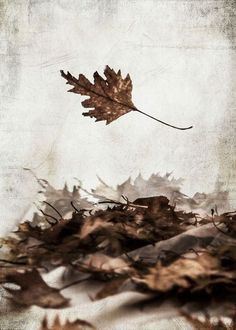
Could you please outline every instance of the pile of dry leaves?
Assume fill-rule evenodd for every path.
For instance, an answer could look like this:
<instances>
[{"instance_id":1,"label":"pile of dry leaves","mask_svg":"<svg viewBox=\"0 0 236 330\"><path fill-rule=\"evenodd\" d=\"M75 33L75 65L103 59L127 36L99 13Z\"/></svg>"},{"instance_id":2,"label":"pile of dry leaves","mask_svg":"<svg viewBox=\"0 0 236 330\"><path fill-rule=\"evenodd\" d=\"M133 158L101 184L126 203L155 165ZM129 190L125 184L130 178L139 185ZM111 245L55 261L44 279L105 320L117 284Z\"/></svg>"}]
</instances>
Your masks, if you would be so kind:
<instances>
[{"instance_id":1,"label":"pile of dry leaves","mask_svg":"<svg viewBox=\"0 0 236 330\"><path fill-rule=\"evenodd\" d=\"M20 224L17 230L7 238L2 240L2 253L5 257L0 260L1 273L0 280L13 303L27 306L36 305L46 308L61 308L69 305L69 300L63 296L62 290L71 285L84 281L96 281L102 283L99 289L91 299L101 299L125 291L136 291L145 293L153 299L178 299L182 306L192 301L201 303L227 305L227 315L233 318L235 311L236 272L236 213L224 213L219 216L213 208L210 215L202 217L195 213L175 209L166 196L157 196L137 199L130 201L123 195L123 202L103 199L93 209L87 200L87 208L79 208L85 201L76 189L71 194L65 186L63 195L70 194L72 200L70 206L73 210L71 217L64 218L62 214L68 214L63 205L67 199L61 200L61 208L57 209L55 202L46 200L41 215L33 222L26 221ZM73 281L67 281L62 288L51 287L43 280L42 275L62 266L69 270ZM66 329L77 329L78 322L73 328L70 324ZM42 329L49 329L45 320ZM51 329L60 329L59 325ZM226 312L223 308L222 315Z\"/></svg>"},{"instance_id":2,"label":"pile of dry leaves","mask_svg":"<svg viewBox=\"0 0 236 330\"><path fill-rule=\"evenodd\" d=\"M129 180L113 190L103 182L95 191L88 192L76 186L71 193L67 188L56 190L45 181L37 179L43 190L45 196L44 207L40 207L41 215L35 214L32 222L26 221L21 223L16 231L1 242L0 281L13 303L28 306L36 305L45 308L62 308L70 305L70 301L61 293L65 288L86 281L90 283L95 281L101 284L91 299L97 300L126 291L143 292L152 301L177 300L182 307L191 302L199 302L202 307L221 304L221 316L228 316L232 318L231 329L235 329L236 254L236 212L218 214L219 210L227 205L227 193L218 193L209 195L197 194L191 199L182 194L179 188L180 181L171 179L168 173L164 178L156 174L145 181L141 176L137 177L134 184ZM83 107L91 109L85 115L108 124L131 111L143 114L163 124L179 130L191 129L192 127L176 127L151 116L136 108L132 100L132 82L129 75L123 79L120 71L116 72L107 66L104 71L105 79L95 72L93 84L83 74L77 79L69 73L60 72L72 89L69 91L89 97L82 102ZM89 322L81 320L71 322L67 321L62 325L57 317L51 326L44 319L41 330L48 330L94 328ZM67 280L61 288L52 287L43 279L44 275L60 267L67 269ZM181 313L198 329L225 329L229 328L220 320L213 325L207 317L204 322L198 320L182 309ZM81 191L90 195L97 200L96 205L86 198L81 196ZM197 210L208 210L208 215L203 216ZM103 196L111 198L106 200Z\"/></svg>"}]
</instances>

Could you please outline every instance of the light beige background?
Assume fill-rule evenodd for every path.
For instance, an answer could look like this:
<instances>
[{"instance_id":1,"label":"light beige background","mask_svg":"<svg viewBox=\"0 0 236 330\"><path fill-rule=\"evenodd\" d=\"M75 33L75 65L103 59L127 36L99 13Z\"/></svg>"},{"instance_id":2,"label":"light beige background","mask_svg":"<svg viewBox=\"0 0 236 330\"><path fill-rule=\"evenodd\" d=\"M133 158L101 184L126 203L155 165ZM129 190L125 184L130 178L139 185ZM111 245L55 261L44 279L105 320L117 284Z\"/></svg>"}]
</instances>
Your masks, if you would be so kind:
<instances>
[{"instance_id":1,"label":"light beige background","mask_svg":"<svg viewBox=\"0 0 236 330\"><path fill-rule=\"evenodd\" d=\"M110 184L115 185L130 176L134 177L140 172L146 177L154 172L173 171L173 176L185 178L183 192L191 195L198 191L210 192L222 184L222 188L230 190L232 208L236 206L235 150L236 146L235 135L236 122L235 115L235 0L225 0L22 0L0 0L0 91L0 231L1 235L11 230L18 221L23 219L37 197L38 187L34 179L23 167L31 168L40 177L47 179L54 185L61 187L66 180L71 186L75 182L74 177L81 179L85 187L92 188L97 184L96 173ZM69 70L74 74L85 73L89 78L96 69L101 72L106 64L131 75L134 87L133 98L136 106L154 116L177 125L194 125L194 129L184 132L173 130L135 113L130 113L108 126L83 117L79 96L66 93L66 86L59 74L60 69ZM187 329L186 325L176 320L166 322L174 313L159 312L155 309L143 314L137 309L131 316L123 304L133 297L128 294L108 298L100 302L91 303L80 288L80 295L76 296L75 306L59 312L61 317L84 318L92 321L102 329ZM37 329L45 312L37 307L26 310L17 310L9 314L4 300L0 311L2 318L1 329ZM53 274L51 284L55 286ZM48 311L51 316L56 311Z\"/></svg>"},{"instance_id":2,"label":"light beige background","mask_svg":"<svg viewBox=\"0 0 236 330\"><path fill-rule=\"evenodd\" d=\"M191 195L196 192L211 192L220 180L225 188L231 190L232 206L235 206L234 150L235 146L235 89L234 78L235 56L235 1L209 0L164 0L26 0L0 0L1 25L0 50L1 62L0 159L1 233L13 228L14 224L23 217L36 198L37 186L33 177L21 168L26 167L33 169L38 176L47 179L59 188L66 181L72 186L75 177L81 179L85 187L92 188L97 184L96 173L109 184L115 185L130 176L134 177L140 172L146 177L154 172L173 171L173 176L185 178L183 192ZM133 98L136 106L150 114L168 122L182 126L194 124L194 129L183 132L165 127L137 113L130 113L108 126L83 117L80 96L66 93L65 81L60 77L59 69L69 70L76 75L82 72L91 78L94 71L102 72L106 64L125 73L130 73L134 85Z\"/></svg>"}]
</instances>

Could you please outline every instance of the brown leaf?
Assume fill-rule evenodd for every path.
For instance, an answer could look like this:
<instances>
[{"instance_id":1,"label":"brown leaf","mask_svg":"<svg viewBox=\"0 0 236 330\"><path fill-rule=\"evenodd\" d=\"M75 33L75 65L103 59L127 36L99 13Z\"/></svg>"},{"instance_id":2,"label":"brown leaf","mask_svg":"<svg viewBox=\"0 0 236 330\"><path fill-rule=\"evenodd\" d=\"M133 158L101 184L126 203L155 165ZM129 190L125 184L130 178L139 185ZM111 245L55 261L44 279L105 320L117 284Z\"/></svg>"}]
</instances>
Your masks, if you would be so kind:
<instances>
[{"instance_id":1,"label":"brown leaf","mask_svg":"<svg viewBox=\"0 0 236 330\"><path fill-rule=\"evenodd\" d=\"M84 239L88 237L91 234L103 228L111 227L112 225L112 224L107 222L103 219L99 217L95 217L91 216L92 217L87 218L85 223L84 224L81 229L80 236L79 234L80 239Z\"/></svg>"},{"instance_id":2,"label":"brown leaf","mask_svg":"<svg viewBox=\"0 0 236 330\"><path fill-rule=\"evenodd\" d=\"M61 219L56 223L51 225L43 230L40 226L32 226L31 222L25 222L19 225L18 230L16 233L24 238L31 237L44 242L55 244L61 243L63 240L71 235L75 234L79 231L82 224L83 220L82 216L76 213L74 213L70 219Z\"/></svg>"},{"instance_id":3,"label":"brown leaf","mask_svg":"<svg viewBox=\"0 0 236 330\"><path fill-rule=\"evenodd\" d=\"M126 273L130 270L129 266L127 262L121 258L113 258L100 253L97 253L92 255L88 255L85 259L83 263L84 266L89 268L94 271L98 270L96 271L111 273L122 274Z\"/></svg>"},{"instance_id":4,"label":"brown leaf","mask_svg":"<svg viewBox=\"0 0 236 330\"><path fill-rule=\"evenodd\" d=\"M59 290L55 288L49 287L46 283L42 278L39 273L36 269L28 270L22 268L20 269L11 269L7 268L2 270L0 281L2 283L12 283L20 286L20 289L4 288L12 294L11 300L18 304L27 306L36 305L41 307L50 308L58 308L67 306L68 300L61 295Z\"/></svg>"},{"instance_id":5,"label":"brown leaf","mask_svg":"<svg viewBox=\"0 0 236 330\"><path fill-rule=\"evenodd\" d=\"M119 277L113 279L109 282L104 285L100 291L96 294L95 299L100 300L98 299L103 299L109 296L119 293L123 286L128 280L128 278L126 277Z\"/></svg>"},{"instance_id":6,"label":"brown leaf","mask_svg":"<svg viewBox=\"0 0 236 330\"><path fill-rule=\"evenodd\" d=\"M66 79L68 84L75 86L68 91L79 94L88 96L90 97L82 102L83 107L94 109L83 113L83 115L96 118L96 121L100 121L105 120L107 124L108 124L125 114L136 109L132 101L132 82L128 74L125 79L122 78L120 70L117 73L107 65L104 71L105 79L103 79L96 71L94 74L94 85L81 73L78 80L69 73L65 74L61 69L61 76Z\"/></svg>"},{"instance_id":7,"label":"brown leaf","mask_svg":"<svg viewBox=\"0 0 236 330\"><path fill-rule=\"evenodd\" d=\"M189 259L181 258L174 262L168 267L163 267L159 261L156 265L150 269L150 273L146 275L143 279L134 279L135 283L145 284L149 289L157 291L166 292L176 287L183 288L190 288L192 285L192 281L196 281L200 278L205 277L219 273L219 263L217 259L213 257L208 254L203 254L194 259Z\"/></svg>"},{"instance_id":8,"label":"brown leaf","mask_svg":"<svg viewBox=\"0 0 236 330\"><path fill-rule=\"evenodd\" d=\"M52 326L49 326L46 318L46 316L42 322L41 329L39 330L81 330L86 328L95 329L95 328L93 325L86 321L78 319L72 322L66 320L66 322L62 325L59 319L58 314L55 318L53 323Z\"/></svg>"},{"instance_id":9,"label":"brown leaf","mask_svg":"<svg viewBox=\"0 0 236 330\"><path fill-rule=\"evenodd\" d=\"M129 73L124 80L121 75L121 71L116 72L107 65L104 71L105 79L103 79L96 71L94 74L94 85L82 74L79 75L79 79L75 79L68 71L66 75L62 69L61 72L62 77L66 79L68 84L75 86L68 91L83 95L89 96L89 98L83 101L82 104L85 108L93 108L87 112L82 115L96 118L96 121L100 121L105 120L107 124L115 120L121 116L133 110L138 112L160 123L173 128L181 130L187 130L192 128L194 126L184 127L179 127L169 124L150 115L136 108L132 101L132 82L129 75Z\"/></svg>"}]
</instances>

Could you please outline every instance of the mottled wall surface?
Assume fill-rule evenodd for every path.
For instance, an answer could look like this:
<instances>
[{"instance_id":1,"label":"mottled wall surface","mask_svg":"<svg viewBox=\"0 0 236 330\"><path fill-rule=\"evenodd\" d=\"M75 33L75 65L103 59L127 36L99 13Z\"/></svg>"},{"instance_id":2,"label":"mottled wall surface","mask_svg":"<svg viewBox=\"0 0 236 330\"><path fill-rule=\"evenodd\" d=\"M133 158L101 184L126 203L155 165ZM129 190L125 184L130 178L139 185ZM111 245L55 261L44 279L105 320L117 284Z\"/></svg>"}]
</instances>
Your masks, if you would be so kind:
<instances>
[{"instance_id":1,"label":"mottled wall surface","mask_svg":"<svg viewBox=\"0 0 236 330\"><path fill-rule=\"evenodd\" d=\"M11 229L16 221L20 220L31 206L36 197L37 185L34 179L23 167L31 168L39 176L47 179L59 187L66 181L70 184L74 183L74 177L79 177L87 188L96 186L96 173L110 184L116 184L130 176L134 176L141 172L145 177L154 172L173 172L174 176L186 178L183 191L190 195L197 191L212 191L221 181L224 188L231 190L231 206L236 206L235 150L236 146L235 133L236 124L235 111L235 1L205 0L113 0L0 0L1 105L0 112L0 141L1 159L0 164L1 232ZM108 126L81 116L80 97L66 93L66 86L59 73L60 69L68 70L75 74L82 72L91 78L94 71L102 71L106 64L131 75L134 87L134 102L142 110L161 119L181 126L193 124L195 129L184 132L172 130L136 113L130 113Z\"/></svg>"},{"instance_id":2,"label":"mottled wall surface","mask_svg":"<svg viewBox=\"0 0 236 330\"><path fill-rule=\"evenodd\" d=\"M231 72L230 77L230 91L228 99L228 103L226 109L224 109L224 116L221 123L221 129L219 133L218 148L219 179L219 182L223 182L223 187L230 192L231 203L232 207L236 208L236 82L235 78L236 66L236 5L235 1L230 2L226 0L224 8L227 14L224 18L224 31L228 38L230 42L230 68Z\"/></svg>"}]
</instances>

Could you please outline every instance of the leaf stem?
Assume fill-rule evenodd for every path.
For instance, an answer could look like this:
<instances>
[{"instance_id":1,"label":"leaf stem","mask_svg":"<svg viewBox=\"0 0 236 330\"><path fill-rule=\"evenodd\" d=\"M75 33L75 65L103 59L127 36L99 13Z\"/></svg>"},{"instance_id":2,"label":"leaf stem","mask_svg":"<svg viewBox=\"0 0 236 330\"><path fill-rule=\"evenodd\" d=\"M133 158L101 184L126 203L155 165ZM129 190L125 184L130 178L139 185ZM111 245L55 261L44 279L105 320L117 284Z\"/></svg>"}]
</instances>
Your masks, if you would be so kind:
<instances>
[{"instance_id":1,"label":"leaf stem","mask_svg":"<svg viewBox=\"0 0 236 330\"><path fill-rule=\"evenodd\" d=\"M61 213L52 205L46 201L44 201L45 204L49 206L59 215L62 220L63 218L63 217Z\"/></svg>"},{"instance_id":2,"label":"leaf stem","mask_svg":"<svg viewBox=\"0 0 236 330\"><path fill-rule=\"evenodd\" d=\"M193 128L193 126L185 127L178 127L167 123L152 116L138 109L133 109L133 110L138 112L158 122L165 125L175 129L182 130L187 130Z\"/></svg>"}]
</instances>

